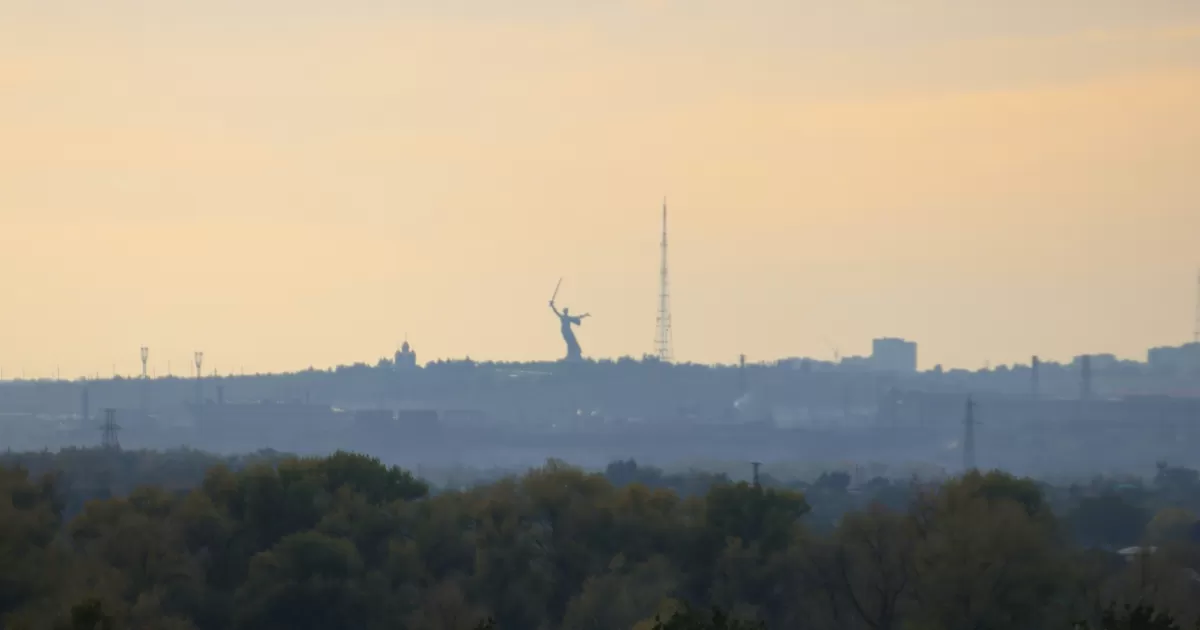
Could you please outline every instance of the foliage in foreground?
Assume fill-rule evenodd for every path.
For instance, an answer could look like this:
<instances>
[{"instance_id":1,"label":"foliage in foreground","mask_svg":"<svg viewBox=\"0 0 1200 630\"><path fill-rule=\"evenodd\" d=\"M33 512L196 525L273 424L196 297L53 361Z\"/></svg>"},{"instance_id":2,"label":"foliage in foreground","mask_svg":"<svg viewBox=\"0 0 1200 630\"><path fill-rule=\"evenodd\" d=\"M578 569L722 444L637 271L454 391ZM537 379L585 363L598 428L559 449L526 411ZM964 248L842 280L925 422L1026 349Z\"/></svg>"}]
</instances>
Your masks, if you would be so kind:
<instances>
[{"instance_id":1,"label":"foliage in foreground","mask_svg":"<svg viewBox=\"0 0 1200 630\"><path fill-rule=\"evenodd\" d=\"M432 493L409 473L360 455L340 453L324 458L252 462L238 470L216 465L191 489L144 486L124 496L92 500L68 518L59 478L0 468L0 581L0 616L10 629L301 630L336 628L447 630L554 628L660 630L791 628L869 629L1168 628L1192 625L1200 610L1196 573L1200 555L1183 534L1186 518L1170 512L1151 529L1159 550L1133 559L1073 545L1069 520L1057 518L1042 486L1000 473L972 474L935 487L912 486L903 505L876 502L844 513L830 527L812 527L813 510L804 492L725 482L689 497L635 483L617 487L605 477L553 462L528 474L459 492ZM847 489L829 479L808 489L815 499ZM1144 603L1130 609L1106 607L1112 601Z\"/></svg>"}]
</instances>

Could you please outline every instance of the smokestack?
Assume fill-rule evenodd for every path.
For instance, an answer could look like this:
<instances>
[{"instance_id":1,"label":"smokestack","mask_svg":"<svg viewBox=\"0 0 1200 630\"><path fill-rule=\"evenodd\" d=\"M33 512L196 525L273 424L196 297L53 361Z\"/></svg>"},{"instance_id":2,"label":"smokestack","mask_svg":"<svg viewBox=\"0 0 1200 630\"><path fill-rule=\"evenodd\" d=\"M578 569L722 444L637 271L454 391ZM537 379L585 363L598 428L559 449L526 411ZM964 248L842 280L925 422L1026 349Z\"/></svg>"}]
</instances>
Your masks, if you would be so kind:
<instances>
[{"instance_id":1,"label":"smokestack","mask_svg":"<svg viewBox=\"0 0 1200 630\"><path fill-rule=\"evenodd\" d=\"M1092 380L1091 359L1090 355L1085 355L1081 357L1081 399L1086 400L1092 398Z\"/></svg>"},{"instance_id":2,"label":"smokestack","mask_svg":"<svg viewBox=\"0 0 1200 630\"><path fill-rule=\"evenodd\" d=\"M746 356L742 353L739 357L739 396L745 396L747 390L746 367Z\"/></svg>"},{"instance_id":3,"label":"smokestack","mask_svg":"<svg viewBox=\"0 0 1200 630\"><path fill-rule=\"evenodd\" d=\"M1040 358L1036 355L1032 357L1031 368L1031 394L1034 398L1040 396Z\"/></svg>"}]
</instances>

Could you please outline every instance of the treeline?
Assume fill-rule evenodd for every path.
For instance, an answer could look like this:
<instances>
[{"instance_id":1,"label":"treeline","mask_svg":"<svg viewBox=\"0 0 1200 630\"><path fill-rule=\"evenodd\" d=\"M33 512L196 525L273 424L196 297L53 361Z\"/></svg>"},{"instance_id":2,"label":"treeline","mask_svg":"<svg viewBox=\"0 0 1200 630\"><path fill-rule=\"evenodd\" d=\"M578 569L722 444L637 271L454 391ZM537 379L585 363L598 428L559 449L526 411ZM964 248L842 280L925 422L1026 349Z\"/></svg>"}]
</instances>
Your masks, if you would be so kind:
<instances>
[{"instance_id":1,"label":"treeline","mask_svg":"<svg viewBox=\"0 0 1200 630\"><path fill-rule=\"evenodd\" d=\"M1191 538L1194 519L1179 505L1170 524L1147 519L1137 537L1154 547L1125 555L1078 537L1078 520L1128 520L1126 489L1067 488L1060 493L1076 504L1061 517L1044 486L1000 473L972 474L940 484L875 482L879 497L827 474L804 490L713 480L704 490L672 488L679 479L625 462L593 475L555 461L520 476L460 491L437 491L407 472L356 454L341 453L325 458L289 458L266 454L214 465L194 485L160 483L89 501L69 517L64 472L0 468L0 571L0 618L7 629L290 630L343 628L436 630L725 628L936 629L982 628L1174 627L1152 610L1168 612L1189 628L1200 616L1200 546ZM813 502L849 500L847 511L827 524L814 522ZM1191 476L1164 467L1164 483L1194 484Z\"/></svg>"},{"instance_id":2,"label":"treeline","mask_svg":"<svg viewBox=\"0 0 1200 630\"><path fill-rule=\"evenodd\" d=\"M201 484L209 470L217 466L236 471L255 464L275 465L294 456L268 449L241 455L221 456L193 449L183 448L162 451L146 450L116 451L98 448L71 448L56 451L0 452L0 467L26 470L34 477L53 476L56 490L65 515L68 519L80 512L88 501L126 496L140 486L156 486L168 492L190 491Z\"/></svg>"},{"instance_id":3,"label":"treeline","mask_svg":"<svg viewBox=\"0 0 1200 630\"><path fill-rule=\"evenodd\" d=\"M1153 540L1194 524L1200 511L1200 472L1161 464L1152 478L1098 476L1086 481L1056 485L1036 481L1043 498L1073 539L1083 545L1117 549L1137 544L1148 535ZM128 495L136 486L153 485L171 492L189 491L201 483L209 469L220 465L234 472L255 464L276 465L295 456L269 449L237 456L220 456L192 449L119 451L69 448L53 452L0 452L0 466L25 468L35 477L54 472L67 520L80 512L87 501ZM901 479L887 478L888 467L880 465L859 468L872 471L874 476L859 474L857 483L844 471L817 472L813 467L793 464L764 465L760 479L762 487L802 492L810 509L804 519L807 530L827 535L846 512L864 510L877 503L896 511L904 511L921 485L900 470ZM712 487L734 483L726 471L733 469L713 461L671 472L631 460L611 462L602 475L616 487L637 483L652 489L667 489L684 498L706 495ZM419 475L431 494L478 487L523 474L525 470L454 467L421 470Z\"/></svg>"}]
</instances>

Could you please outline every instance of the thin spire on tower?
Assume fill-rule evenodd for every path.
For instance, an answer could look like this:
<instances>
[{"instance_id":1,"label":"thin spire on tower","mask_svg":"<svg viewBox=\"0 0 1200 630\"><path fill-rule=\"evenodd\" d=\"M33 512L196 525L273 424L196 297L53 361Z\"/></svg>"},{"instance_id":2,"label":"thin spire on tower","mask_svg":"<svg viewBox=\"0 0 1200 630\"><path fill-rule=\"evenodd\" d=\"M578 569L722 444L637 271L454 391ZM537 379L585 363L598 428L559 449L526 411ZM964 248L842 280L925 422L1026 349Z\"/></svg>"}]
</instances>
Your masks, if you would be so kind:
<instances>
[{"instance_id":1,"label":"thin spire on tower","mask_svg":"<svg viewBox=\"0 0 1200 630\"><path fill-rule=\"evenodd\" d=\"M662 229L661 252L660 283L659 301L657 318L656 349L656 356L661 361L668 362L672 360L672 346L671 323L669 292L668 263L667 216L667 209L666 198L664 197L662 209Z\"/></svg>"}]
</instances>

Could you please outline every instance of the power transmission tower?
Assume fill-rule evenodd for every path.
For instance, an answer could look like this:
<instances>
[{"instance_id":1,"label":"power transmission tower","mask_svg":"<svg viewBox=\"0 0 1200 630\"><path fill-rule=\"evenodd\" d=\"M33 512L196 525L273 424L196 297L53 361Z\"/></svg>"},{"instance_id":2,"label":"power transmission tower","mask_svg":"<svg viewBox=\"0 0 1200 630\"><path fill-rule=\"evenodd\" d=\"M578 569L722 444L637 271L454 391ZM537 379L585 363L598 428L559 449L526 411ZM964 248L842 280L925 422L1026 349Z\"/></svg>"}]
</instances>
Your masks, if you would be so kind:
<instances>
[{"instance_id":1,"label":"power transmission tower","mask_svg":"<svg viewBox=\"0 0 1200 630\"><path fill-rule=\"evenodd\" d=\"M120 450L120 444L118 439L118 435L120 428L115 422L116 410L112 408L105 408L105 420L102 429L102 447L111 450Z\"/></svg>"},{"instance_id":2,"label":"power transmission tower","mask_svg":"<svg viewBox=\"0 0 1200 630\"><path fill-rule=\"evenodd\" d=\"M975 404L972 398L968 396L966 407L966 414L964 420L964 428L963 461L964 473L972 471L976 469L975 445L975 428L976 422L974 416L974 412Z\"/></svg>"},{"instance_id":3,"label":"power transmission tower","mask_svg":"<svg viewBox=\"0 0 1200 630\"><path fill-rule=\"evenodd\" d=\"M202 366L204 354L201 350L194 353L194 361L196 369L196 383L195 387L196 391L196 404L200 404L203 402L202 371Z\"/></svg>"},{"instance_id":4,"label":"power transmission tower","mask_svg":"<svg viewBox=\"0 0 1200 630\"><path fill-rule=\"evenodd\" d=\"M662 210L662 224L660 286L657 320L656 347L656 356L661 361L668 362L672 360L672 338L669 293L668 262L667 215L666 199L664 198Z\"/></svg>"},{"instance_id":5,"label":"power transmission tower","mask_svg":"<svg viewBox=\"0 0 1200 630\"><path fill-rule=\"evenodd\" d=\"M762 462L751 462L752 466L752 477L753 487L757 488L760 487L760 479L759 470Z\"/></svg>"}]
</instances>

